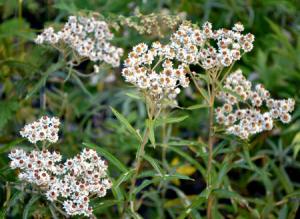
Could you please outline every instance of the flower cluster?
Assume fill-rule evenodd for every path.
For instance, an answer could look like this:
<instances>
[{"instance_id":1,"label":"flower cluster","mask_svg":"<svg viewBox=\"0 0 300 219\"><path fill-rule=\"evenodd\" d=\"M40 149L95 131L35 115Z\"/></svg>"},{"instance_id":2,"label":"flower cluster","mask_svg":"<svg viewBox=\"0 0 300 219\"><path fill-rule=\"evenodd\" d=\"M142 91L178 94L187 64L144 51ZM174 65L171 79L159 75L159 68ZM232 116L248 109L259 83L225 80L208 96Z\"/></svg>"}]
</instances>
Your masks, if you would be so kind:
<instances>
[{"instance_id":1,"label":"flower cluster","mask_svg":"<svg viewBox=\"0 0 300 219\"><path fill-rule=\"evenodd\" d=\"M177 59L183 63L192 64L200 64L204 69L219 68L230 66L235 61L240 59L243 53L251 51L253 47L254 35L249 33L245 35L241 33L244 29L243 25L240 23L235 24L233 28L230 30L224 28L213 31L211 23L205 22L201 29L185 23L181 25L177 31L172 36L170 45L175 51Z\"/></svg>"},{"instance_id":2,"label":"flower cluster","mask_svg":"<svg viewBox=\"0 0 300 219\"><path fill-rule=\"evenodd\" d=\"M186 75L185 65L179 65L175 67L173 62L171 61L176 55L174 50L167 45L163 45L158 42L154 42L149 49L145 43L138 44L134 47L132 52L129 53L128 57L125 61L125 67L122 71L123 76L127 82L131 83L146 93L150 96L152 100L158 103L163 100L167 100L173 102L180 90L179 86L188 87L189 83L189 79Z\"/></svg>"},{"instance_id":3,"label":"flower cluster","mask_svg":"<svg viewBox=\"0 0 300 219\"><path fill-rule=\"evenodd\" d=\"M163 37L165 34L166 30L174 29L182 19L181 14L174 15L170 15L170 11L166 9L161 12L163 13L152 13L146 15L142 14L138 9L133 12L133 16L127 17L125 17L121 15L119 17L121 26L127 26L134 29L140 34L147 34L152 36L156 36Z\"/></svg>"},{"instance_id":4,"label":"flower cluster","mask_svg":"<svg viewBox=\"0 0 300 219\"><path fill-rule=\"evenodd\" d=\"M35 40L36 43L39 44L47 43L56 46L63 44L68 46L75 51L76 51L79 56L89 58L92 62L103 61L115 67L119 66L120 62L120 58L123 54L123 49L113 46L110 42L113 37L106 22L95 20L93 17L91 18L70 16L68 21L60 31L56 32L54 30L52 27L45 29Z\"/></svg>"},{"instance_id":5,"label":"flower cluster","mask_svg":"<svg viewBox=\"0 0 300 219\"><path fill-rule=\"evenodd\" d=\"M20 132L21 136L28 139L31 143L35 143L39 141L48 141L52 143L53 143L57 142L58 138L58 134L60 122L58 118L54 117L43 116L38 120L26 125L25 126Z\"/></svg>"},{"instance_id":6,"label":"flower cluster","mask_svg":"<svg viewBox=\"0 0 300 219\"><path fill-rule=\"evenodd\" d=\"M67 214L72 215L81 215L90 216L93 210L89 205L89 199L90 195L95 195L98 197L102 197L106 195L106 191L111 188L111 182L107 177L107 170L108 164L97 155L96 151L89 149L85 149L79 154L72 159L68 159L63 163L61 163L62 157L58 152L50 152L47 150L39 151L35 150L28 153L21 149L13 149L9 155L11 161L10 165L13 170L17 168L21 170L19 177L20 180L37 185L45 194L49 201L55 201L60 198L63 199L63 207Z\"/></svg>"},{"instance_id":7,"label":"flower cluster","mask_svg":"<svg viewBox=\"0 0 300 219\"><path fill-rule=\"evenodd\" d=\"M218 98L225 102L223 106L216 108L216 119L218 123L226 126L228 133L236 135L243 139L247 139L251 135L267 130L271 130L273 127L273 120L279 119L284 123L289 123L291 119L290 113L294 110L295 101L292 99L275 100L270 97L270 93L260 84L256 85L252 91L252 83L245 78L240 70L237 70L226 78L224 89L225 90L218 93ZM263 104L267 110L263 113Z\"/></svg>"}]
</instances>

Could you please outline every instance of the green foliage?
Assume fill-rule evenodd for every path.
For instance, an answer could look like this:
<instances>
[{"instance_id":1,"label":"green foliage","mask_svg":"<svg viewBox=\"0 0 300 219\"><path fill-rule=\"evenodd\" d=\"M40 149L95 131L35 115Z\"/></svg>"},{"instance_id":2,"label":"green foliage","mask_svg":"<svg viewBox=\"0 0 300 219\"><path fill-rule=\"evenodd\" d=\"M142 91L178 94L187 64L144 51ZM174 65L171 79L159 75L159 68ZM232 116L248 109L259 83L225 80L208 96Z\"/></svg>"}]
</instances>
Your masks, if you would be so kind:
<instances>
[{"instance_id":1,"label":"green foliage","mask_svg":"<svg viewBox=\"0 0 300 219\"><path fill-rule=\"evenodd\" d=\"M44 114L59 116L63 122L60 134L61 141L53 146L66 157L71 157L83 147L93 148L109 162L109 176L114 184L112 190L103 198L90 198L96 218L121 218L125 215L134 218L206 218L207 199L210 195L214 196L212 218L274 218L287 219L299 217L300 191L300 179L298 175L300 168L300 93L299 89L300 79L300 5L298 0L263 0L253 1L185 0L135 1L121 0L109 1L63 0L59 1L15 0L8 1L0 0L0 184L0 218L64 218L62 214L42 196L30 193L31 187L22 185L17 177L17 172L9 168L8 151L15 147L30 148L29 143L19 138L19 131L23 125ZM40 30L50 25L57 27L63 24L69 14L98 13L110 24L115 34L114 43L125 50L124 58L135 43L159 41L165 42L173 31L162 24L158 24L166 36L155 34L141 35L133 28L120 25L121 16L134 18L138 10L141 14L159 13L168 13L184 17L199 25L208 20L218 27L231 27L234 22L241 21L247 30L255 35L254 50L246 55L232 69L241 68L251 80L262 83L277 99L291 97L297 101L291 124L285 125L278 123L273 131L254 136L247 143L232 136L227 136L220 127L215 127L213 168L207 173L208 159L207 142L209 95L204 85L209 79L202 73L198 76L201 95L194 86L182 92L178 98L179 106L154 119L147 119L147 110L144 98L121 79L120 72L122 68L101 68L99 74L92 78L80 77L76 72L65 68L66 63L58 52L48 47L35 45L32 40ZM137 180L131 193L130 188L135 172L136 152L141 149L141 142L148 129L149 135L145 142L145 152L142 156L142 168L137 175ZM78 67L85 74L90 73L93 65L86 62ZM137 211L132 210L126 203L136 200ZM209 174L213 178L211 188L207 188L206 182ZM218 84L218 89L226 91L222 84Z\"/></svg>"}]
</instances>

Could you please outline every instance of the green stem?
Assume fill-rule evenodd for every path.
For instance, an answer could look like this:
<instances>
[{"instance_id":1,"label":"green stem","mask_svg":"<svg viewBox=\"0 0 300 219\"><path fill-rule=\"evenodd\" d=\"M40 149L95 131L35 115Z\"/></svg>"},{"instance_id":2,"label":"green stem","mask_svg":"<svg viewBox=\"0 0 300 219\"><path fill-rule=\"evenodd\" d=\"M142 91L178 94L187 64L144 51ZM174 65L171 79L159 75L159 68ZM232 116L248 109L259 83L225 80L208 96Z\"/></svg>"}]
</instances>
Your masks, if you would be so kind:
<instances>
[{"instance_id":1,"label":"green stem","mask_svg":"<svg viewBox=\"0 0 300 219\"><path fill-rule=\"evenodd\" d=\"M210 101L206 98L206 94L205 96L202 90L198 84L195 77L194 78L193 72L190 72L191 77L193 82L195 86L198 91L207 102L208 104L209 102Z\"/></svg>"},{"instance_id":2,"label":"green stem","mask_svg":"<svg viewBox=\"0 0 300 219\"><path fill-rule=\"evenodd\" d=\"M139 171L140 171L143 159L143 156L145 152L145 145L147 144L149 137L150 131L148 127L147 127L144 134L142 142L138 151L137 150L135 169L135 173L132 178L131 183L130 189L129 192L129 196L133 199L131 200L130 201L130 206L132 211L135 212L136 207L135 204L135 197L131 197L132 194L135 187L135 186L137 179ZM125 208L124 210L126 210Z\"/></svg>"},{"instance_id":3,"label":"green stem","mask_svg":"<svg viewBox=\"0 0 300 219\"><path fill-rule=\"evenodd\" d=\"M210 81L211 87L209 110L209 126L208 145L208 154L207 173L207 188L210 190L212 186L212 172L213 152L213 146L214 128L213 130L214 122L214 112L215 92L215 84L213 80ZM210 219L212 218L211 212L214 198L213 198L212 194L209 194L208 200L207 211L207 218Z\"/></svg>"}]
</instances>

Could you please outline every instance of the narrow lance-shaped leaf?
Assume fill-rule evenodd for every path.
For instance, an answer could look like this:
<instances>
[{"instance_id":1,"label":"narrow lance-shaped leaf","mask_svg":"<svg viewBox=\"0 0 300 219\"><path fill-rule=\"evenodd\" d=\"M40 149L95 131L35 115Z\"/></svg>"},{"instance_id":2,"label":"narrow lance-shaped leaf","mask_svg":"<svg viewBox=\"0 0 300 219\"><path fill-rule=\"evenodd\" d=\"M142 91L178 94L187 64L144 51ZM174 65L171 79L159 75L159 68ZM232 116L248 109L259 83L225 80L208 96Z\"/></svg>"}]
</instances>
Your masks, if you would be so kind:
<instances>
[{"instance_id":1,"label":"narrow lance-shaped leaf","mask_svg":"<svg viewBox=\"0 0 300 219\"><path fill-rule=\"evenodd\" d=\"M114 184L113 187L115 188L119 187L122 183L127 181L127 180L131 178L131 177L135 171L134 170L130 170L122 174Z\"/></svg>"},{"instance_id":2,"label":"narrow lance-shaped leaf","mask_svg":"<svg viewBox=\"0 0 300 219\"><path fill-rule=\"evenodd\" d=\"M159 167L158 161L151 157L145 154L143 157L146 159L144 160L147 160L158 173L160 176L163 176L163 171L160 166Z\"/></svg>"},{"instance_id":3,"label":"narrow lance-shaped leaf","mask_svg":"<svg viewBox=\"0 0 300 219\"><path fill-rule=\"evenodd\" d=\"M26 95L25 99L27 100L34 94L40 90L46 83L47 79L51 73L52 73L58 70L62 67L64 63L63 62L59 62L50 66L46 72L44 73L43 74L42 78L38 81L31 91Z\"/></svg>"},{"instance_id":4,"label":"narrow lance-shaped leaf","mask_svg":"<svg viewBox=\"0 0 300 219\"><path fill-rule=\"evenodd\" d=\"M41 197L38 195L34 195L36 196L32 196L32 197L26 205L23 212L23 219L27 219L28 217L29 212L32 207L32 205Z\"/></svg>"},{"instance_id":5,"label":"narrow lance-shaped leaf","mask_svg":"<svg viewBox=\"0 0 300 219\"><path fill-rule=\"evenodd\" d=\"M164 124L178 123L182 121L183 121L188 118L187 114L186 116L176 117L171 117L163 119L159 118L155 123L156 126L160 126Z\"/></svg>"},{"instance_id":6,"label":"narrow lance-shaped leaf","mask_svg":"<svg viewBox=\"0 0 300 219\"><path fill-rule=\"evenodd\" d=\"M149 139L151 143L154 148L156 147L155 134L154 135L155 122L156 121L147 119L146 122L146 126L148 127L149 131Z\"/></svg>"},{"instance_id":7,"label":"narrow lance-shaped leaf","mask_svg":"<svg viewBox=\"0 0 300 219\"><path fill-rule=\"evenodd\" d=\"M140 135L131 125L125 117L112 107L110 107L113 113L116 117L121 123L121 124L125 126L128 131L135 136L138 140L142 141L142 139Z\"/></svg>"}]
</instances>

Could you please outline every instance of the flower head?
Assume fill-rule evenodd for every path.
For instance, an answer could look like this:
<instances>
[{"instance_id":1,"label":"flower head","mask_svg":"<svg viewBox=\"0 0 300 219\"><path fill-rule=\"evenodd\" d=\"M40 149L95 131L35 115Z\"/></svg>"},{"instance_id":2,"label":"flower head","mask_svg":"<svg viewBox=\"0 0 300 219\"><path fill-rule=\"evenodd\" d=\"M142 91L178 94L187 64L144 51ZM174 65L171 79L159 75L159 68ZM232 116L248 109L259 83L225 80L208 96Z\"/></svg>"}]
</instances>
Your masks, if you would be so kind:
<instances>
[{"instance_id":1,"label":"flower head","mask_svg":"<svg viewBox=\"0 0 300 219\"><path fill-rule=\"evenodd\" d=\"M53 117L43 116L38 120L26 125L25 126L20 132L21 136L28 139L31 143L35 143L39 141L47 141L51 143L53 143L57 142L58 138L58 134L60 122L58 118L57 117Z\"/></svg>"},{"instance_id":2,"label":"flower head","mask_svg":"<svg viewBox=\"0 0 300 219\"><path fill-rule=\"evenodd\" d=\"M292 99L275 100L270 97L270 93L260 84L256 85L254 89L252 89L252 83L244 77L241 70L237 70L229 75L226 79L223 91L218 93L218 98L226 103L216 109L216 119L218 123L227 126L227 133L233 134L245 139L254 134L267 130L271 130L275 119L280 119L281 122L285 123L289 123L291 119L290 113L294 110L295 101ZM266 105L267 111L263 111L263 106Z\"/></svg>"},{"instance_id":3,"label":"flower head","mask_svg":"<svg viewBox=\"0 0 300 219\"><path fill-rule=\"evenodd\" d=\"M19 179L25 182L39 186L49 201L53 202L59 199L63 200L63 207L68 215L81 215L90 216L93 210L89 205L89 197L92 193L98 197L104 197L108 189L110 189L112 185L111 181L107 178L107 170L108 166L107 162L99 157L95 150L85 149L73 158L61 163L62 157L58 152L51 152L47 150L39 151L34 150L28 153L21 149L14 149L10 152L9 157L11 160L10 167L13 169L20 169Z\"/></svg>"},{"instance_id":4,"label":"flower head","mask_svg":"<svg viewBox=\"0 0 300 219\"><path fill-rule=\"evenodd\" d=\"M173 49L167 45L163 45L158 42L154 42L150 48L145 44L143 43L136 45L130 53L125 61L125 67L122 71L122 75L126 81L132 84L147 94L155 102L160 104L163 100L174 101L180 91L180 87L188 87L189 83L189 79L186 74L185 65L178 65L177 68L172 60L176 55Z\"/></svg>"},{"instance_id":5,"label":"flower head","mask_svg":"<svg viewBox=\"0 0 300 219\"><path fill-rule=\"evenodd\" d=\"M76 52L80 56L84 58L89 58L92 62L102 61L107 63L115 67L119 66L120 62L120 59L123 54L123 49L114 46L109 42L113 39L113 35L110 31L108 26L106 22L97 20L92 17L90 18L80 16L78 17L74 16L70 16L68 21L60 31L57 32L56 33L52 27L47 28L34 40L38 44L44 44L44 43L57 46L60 43L64 44Z\"/></svg>"},{"instance_id":6,"label":"flower head","mask_svg":"<svg viewBox=\"0 0 300 219\"><path fill-rule=\"evenodd\" d=\"M235 61L240 59L243 53L252 51L253 46L254 36L249 33L245 35L241 33L244 29L243 25L240 23L235 24L233 28L230 30L223 28L216 30L212 30L212 24L208 22L203 24L201 29L185 23L181 25L177 31L172 36L170 46L175 52L177 60L187 64L200 64L205 69L218 68L230 66Z\"/></svg>"}]
</instances>

